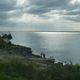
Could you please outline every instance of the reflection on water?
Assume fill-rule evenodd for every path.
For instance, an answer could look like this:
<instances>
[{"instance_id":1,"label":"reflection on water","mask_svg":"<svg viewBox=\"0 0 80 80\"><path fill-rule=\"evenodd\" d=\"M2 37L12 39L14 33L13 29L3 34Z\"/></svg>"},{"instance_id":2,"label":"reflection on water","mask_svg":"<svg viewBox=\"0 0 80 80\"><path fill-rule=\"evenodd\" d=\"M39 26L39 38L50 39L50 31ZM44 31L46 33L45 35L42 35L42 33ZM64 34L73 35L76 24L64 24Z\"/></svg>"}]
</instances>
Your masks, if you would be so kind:
<instances>
[{"instance_id":1,"label":"reflection on water","mask_svg":"<svg viewBox=\"0 0 80 80\"><path fill-rule=\"evenodd\" d=\"M45 52L47 57L52 56L53 56L58 60L62 61L67 60L71 60L75 63L80 63L79 60L80 62L80 33L78 32L25 32L13 31L15 32L11 32L13 36L13 38L12 42L18 44L23 45L29 47L31 47L32 48L34 52L32 53L39 54L40 54L41 51Z\"/></svg>"}]
</instances>

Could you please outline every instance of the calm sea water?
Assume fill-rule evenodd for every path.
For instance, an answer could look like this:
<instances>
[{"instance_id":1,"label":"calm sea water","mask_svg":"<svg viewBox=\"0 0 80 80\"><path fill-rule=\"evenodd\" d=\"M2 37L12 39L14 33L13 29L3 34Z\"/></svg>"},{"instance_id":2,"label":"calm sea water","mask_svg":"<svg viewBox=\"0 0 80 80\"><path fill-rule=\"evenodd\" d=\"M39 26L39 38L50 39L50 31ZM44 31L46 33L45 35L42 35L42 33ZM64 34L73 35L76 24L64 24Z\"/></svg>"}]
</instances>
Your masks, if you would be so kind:
<instances>
[{"instance_id":1,"label":"calm sea water","mask_svg":"<svg viewBox=\"0 0 80 80\"><path fill-rule=\"evenodd\" d=\"M13 31L15 32L11 32L11 33L13 37L12 43L13 41L13 43L29 47L33 48L32 49L34 54L40 54L41 52L45 52L46 56L47 57L54 56L55 59L59 61L66 61L70 60L74 63L80 63L80 32L28 32L22 31L24 32L20 31L22 32L18 31Z\"/></svg>"}]
</instances>

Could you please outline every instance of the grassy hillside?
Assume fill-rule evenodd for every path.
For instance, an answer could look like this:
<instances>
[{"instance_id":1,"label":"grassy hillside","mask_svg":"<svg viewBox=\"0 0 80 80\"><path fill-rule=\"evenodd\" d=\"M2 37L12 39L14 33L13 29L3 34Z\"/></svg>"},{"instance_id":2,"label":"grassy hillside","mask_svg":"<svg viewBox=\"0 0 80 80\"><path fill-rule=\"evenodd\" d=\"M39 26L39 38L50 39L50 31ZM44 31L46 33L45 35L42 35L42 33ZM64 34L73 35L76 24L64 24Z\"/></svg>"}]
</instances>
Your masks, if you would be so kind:
<instances>
[{"instance_id":1,"label":"grassy hillside","mask_svg":"<svg viewBox=\"0 0 80 80\"><path fill-rule=\"evenodd\" d=\"M33 54L32 53L32 49L28 47L23 46L14 44L11 42L12 37L11 34L5 34L2 36L0 36L0 55L15 55L28 57L36 56ZM9 37L9 38L8 39L8 37Z\"/></svg>"},{"instance_id":2,"label":"grassy hillside","mask_svg":"<svg viewBox=\"0 0 80 80\"><path fill-rule=\"evenodd\" d=\"M67 64L63 65L62 63L56 63L50 64L52 63L48 64L47 65L47 61L46 60L42 60L42 63L41 61L40 63L41 60L39 60L35 62L35 60L33 59L28 59L22 58L16 57L18 58L12 57L14 58L5 57L7 58L1 58L0 61L0 80L80 80L80 66L78 65ZM45 66L42 65L45 64ZM41 68L42 67L44 68Z\"/></svg>"}]
</instances>

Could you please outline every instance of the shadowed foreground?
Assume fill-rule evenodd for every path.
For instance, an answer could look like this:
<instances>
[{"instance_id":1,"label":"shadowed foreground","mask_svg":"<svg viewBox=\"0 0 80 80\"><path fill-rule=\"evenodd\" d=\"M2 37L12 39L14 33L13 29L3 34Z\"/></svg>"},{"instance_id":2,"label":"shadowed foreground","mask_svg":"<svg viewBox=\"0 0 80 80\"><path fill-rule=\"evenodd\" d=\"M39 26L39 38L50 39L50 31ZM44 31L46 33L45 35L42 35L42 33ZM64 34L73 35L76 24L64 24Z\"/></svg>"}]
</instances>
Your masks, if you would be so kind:
<instances>
[{"instance_id":1,"label":"shadowed foreground","mask_svg":"<svg viewBox=\"0 0 80 80\"><path fill-rule=\"evenodd\" d=\"M78 65L67 64L63 65L63 64L59 62L58 63L54 63L50 62L49 64L49 60L43 60L39 59L36 61L33 59L26 59L22 57L23 58L17 57L12 57L14 58L10 57L2 57L0 60L0 80L80 80L80 66Z\"/></svg>"}]
</instances>

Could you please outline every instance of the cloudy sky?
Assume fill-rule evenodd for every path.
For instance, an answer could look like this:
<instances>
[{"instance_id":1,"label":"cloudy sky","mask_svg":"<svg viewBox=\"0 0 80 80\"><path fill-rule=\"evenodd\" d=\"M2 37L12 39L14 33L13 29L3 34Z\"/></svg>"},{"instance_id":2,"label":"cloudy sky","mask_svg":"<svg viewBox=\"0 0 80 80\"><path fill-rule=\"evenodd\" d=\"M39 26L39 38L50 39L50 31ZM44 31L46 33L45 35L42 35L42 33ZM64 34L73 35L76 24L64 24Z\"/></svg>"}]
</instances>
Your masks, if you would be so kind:
<instances>
[{"instance_id":1,"label":"cloudy sky","mask_svg":"<svg viewBox=\"0 0 80 80\"><path fill-rule=\"evenodd\" d=\"M80 0L0 0L0 30L15 30L13 31L17 30L22 31L20 30L31 31L80 31Z\"/></svg>"}]
</instances>

